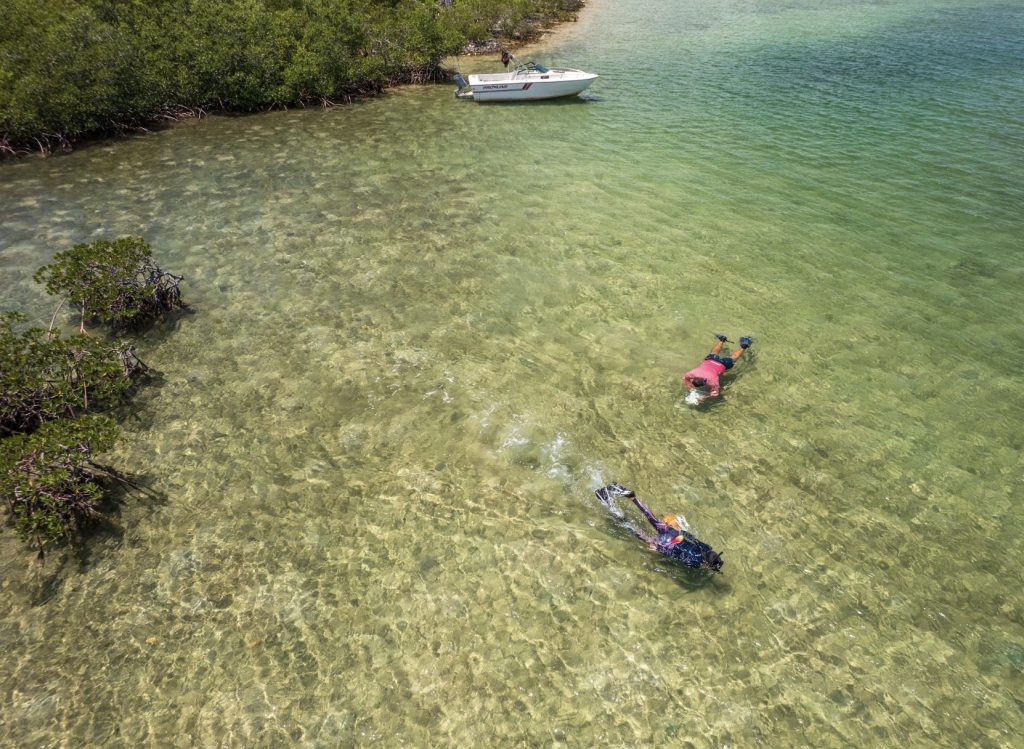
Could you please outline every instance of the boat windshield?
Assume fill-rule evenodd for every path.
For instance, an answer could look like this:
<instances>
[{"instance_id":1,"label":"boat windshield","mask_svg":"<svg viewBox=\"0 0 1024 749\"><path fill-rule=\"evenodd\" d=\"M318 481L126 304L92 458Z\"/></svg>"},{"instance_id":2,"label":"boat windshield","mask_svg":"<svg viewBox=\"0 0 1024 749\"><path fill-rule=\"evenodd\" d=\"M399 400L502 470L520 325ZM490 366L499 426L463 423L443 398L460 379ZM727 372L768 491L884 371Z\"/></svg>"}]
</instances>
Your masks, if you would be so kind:
<instances>
[{"instance_id":1,"label":"boat windshield","mask_svg":"<svg viewBox=\"0 0 1024 749\"><path fill-rule=\"evenodd\" d=\"M519 65L514 72L523 72L527 73L532 72L537 72L542 74L549 73L550 69L531 61Z\"/></svg>"}]
</instances>

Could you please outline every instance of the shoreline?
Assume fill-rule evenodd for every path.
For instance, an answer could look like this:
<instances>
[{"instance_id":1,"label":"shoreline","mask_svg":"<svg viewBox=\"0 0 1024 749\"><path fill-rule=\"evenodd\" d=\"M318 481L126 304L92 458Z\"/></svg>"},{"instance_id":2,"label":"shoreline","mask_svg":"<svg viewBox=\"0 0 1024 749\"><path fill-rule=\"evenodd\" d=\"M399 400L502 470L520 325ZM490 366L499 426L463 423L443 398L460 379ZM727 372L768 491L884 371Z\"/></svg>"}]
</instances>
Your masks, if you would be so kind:
<instances>
[{"instance_id":1,"label":"shoreline","mask_svg":"<svg viewBox=\"0 0 1024 749\"><path fill-rule=\"evenodd\" d=\"M449 81L457 68L449 62L462 56L478 58L491 54L500 54L503 50L514 51L537 43L567 23L578 21L580 12L587 7L586 0L575 0L571 10L522 19L507 37L502 35L500 27L492 25L489 39L469 41L457 55L441 55L423 67L406 69L403 73L382 84L365 81L357 84L349 91L327 98L268 103L266 107L252 110L227 108L210 108L206 105L165 105L157 111L125 115L123 121L108 123L104 126L76 134L72 132L39 132L32 136L10 137L0 131L0 163L32 155L47 156L57 153L69 153L78 148L119 139L127 136L150 133L182 122L199 120L214 115L234 117L299 108L319 107L326 108L374 97L399 86Z\"/></svg>"},{"instance_id":2,"label":"shoreline","mask_svg":"<svg viewBox=\"0 0 1024 749\"><path fill-rule=\"evenodd\" d=\"M513 38L502 38L496 35L486 40L472 42L457 54L445 57L440 64L443 74L435 80L442 81L451 81L455 73L464 72L462 58L471 62L469 72L483 72L479 65L487 60L489 55L496 55L495 62L500 66L500 53L505 50L516 56L524 50L531 50L543 44L580 20L580 14L590 6L586 0L580 0L578 7L569 18L560 19L555 16L532 20L531 25L531 33Z\"/></svg>"},{"instance_id":3,"label":"shoreline","mask_svg":"<svg viewBox=\"0 0 1024 749\"><path fill-rule=\"evenodd\" d=\"M578 7L573 10L570 18L560 18L555 14L525 22L528 32L503 39L497 33L486 40L475 40L466 45L460 54L467 56L479 56L487 54L498 53L504 50L512 51L536 44L565 25L578 22L580 13L587 8L587 0L579 0Z\"/></svg>"}]
</instances>

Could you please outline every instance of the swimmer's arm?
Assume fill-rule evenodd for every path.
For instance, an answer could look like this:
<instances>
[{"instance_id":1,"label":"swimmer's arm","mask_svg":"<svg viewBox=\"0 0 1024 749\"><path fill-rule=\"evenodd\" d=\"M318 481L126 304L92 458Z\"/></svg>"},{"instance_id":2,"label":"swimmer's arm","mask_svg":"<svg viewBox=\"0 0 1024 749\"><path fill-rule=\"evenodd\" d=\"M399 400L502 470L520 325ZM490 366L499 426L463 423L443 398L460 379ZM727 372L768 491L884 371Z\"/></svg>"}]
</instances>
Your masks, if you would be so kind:
<instances>
[{"instance_id":1,"label":"swimmer's arm","mask_svg":"<svg viewBox=\"0 0 1024 749\"><path fill-rule=\"evenodd\" d=\"M639 531L630 525L631 526L627 526L632 533L638 538L648 544L653 551L657 548L655 538L647 535Z\"/></svg>"},{"instance_id":2,"label":"swimmer's arm","mask_svg":"<svg viewBox=\"0 0 1024 749\"><path fill-rule=\"evenodd\" d=\"M633 502L649 522L657 529L659 525L659 522L649 508L647 508L635 495L631 498Z\"/></svg>"}]
</instances>

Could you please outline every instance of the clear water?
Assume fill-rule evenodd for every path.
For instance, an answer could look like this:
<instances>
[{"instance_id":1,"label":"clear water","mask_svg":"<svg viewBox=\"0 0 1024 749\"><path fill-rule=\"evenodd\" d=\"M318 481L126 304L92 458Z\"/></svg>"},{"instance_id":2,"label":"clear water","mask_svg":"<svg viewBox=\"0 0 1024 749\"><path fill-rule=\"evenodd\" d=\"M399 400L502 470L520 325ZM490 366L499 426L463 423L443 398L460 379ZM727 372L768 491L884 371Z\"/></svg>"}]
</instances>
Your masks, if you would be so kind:
<instances>
[{"instance_id":1,"label":"clear water","mask_svg":"<svg viewBox=\"0 0 1024 749\"><path fill-rule=\"evenodd\" d=\"M2 303L48 322L53 306L30 277L55 252L91 238L144 234L165 268L185 274L191 310L172 333L149 335L141 349L164 380L145 392L113 461L148 476L166 501L133 500L87 551L26 576L30 556L6 533L0 537L0 743L6 746L945 746L1019 746L1024 728L1024 619L1021 599L1024 227L1024 8L1018 3L596 0L530 55L602 74L584 101L490 107L453 99L451 85L406 89L354 106L205 120L60 156L0 165ZM615 524L591 493L611 480L633 487L660 513L678 513L726 558L724 574L704 585L665 565ZM679 379L713 344L712 332L755 336L753 352L727 377L722 403L688 408ZM462 61L464 68L499 68L495 60Z\"/></svg>"}]
</instances>

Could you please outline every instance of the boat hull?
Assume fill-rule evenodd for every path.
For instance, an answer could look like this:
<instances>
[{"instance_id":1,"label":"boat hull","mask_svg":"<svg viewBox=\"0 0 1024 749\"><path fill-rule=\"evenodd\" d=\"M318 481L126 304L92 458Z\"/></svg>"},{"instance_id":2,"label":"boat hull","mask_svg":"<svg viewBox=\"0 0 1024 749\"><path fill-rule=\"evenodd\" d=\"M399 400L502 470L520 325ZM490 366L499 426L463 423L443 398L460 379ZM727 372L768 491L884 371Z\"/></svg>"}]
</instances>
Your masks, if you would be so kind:
<instances>
[{"instance_id":1,"label":"boat hull","mask_svg":"<svg viewBox=\"0 0 1024 749\"><path fill-rule=\"evenodd\" d=\"M514 74L470 75L468 81L472 99L479 102L524 101L558 98L577 95L589 87L598 76L580 71L552 71L545 74L518 76Z\"/></svg>"}]
</instances>

